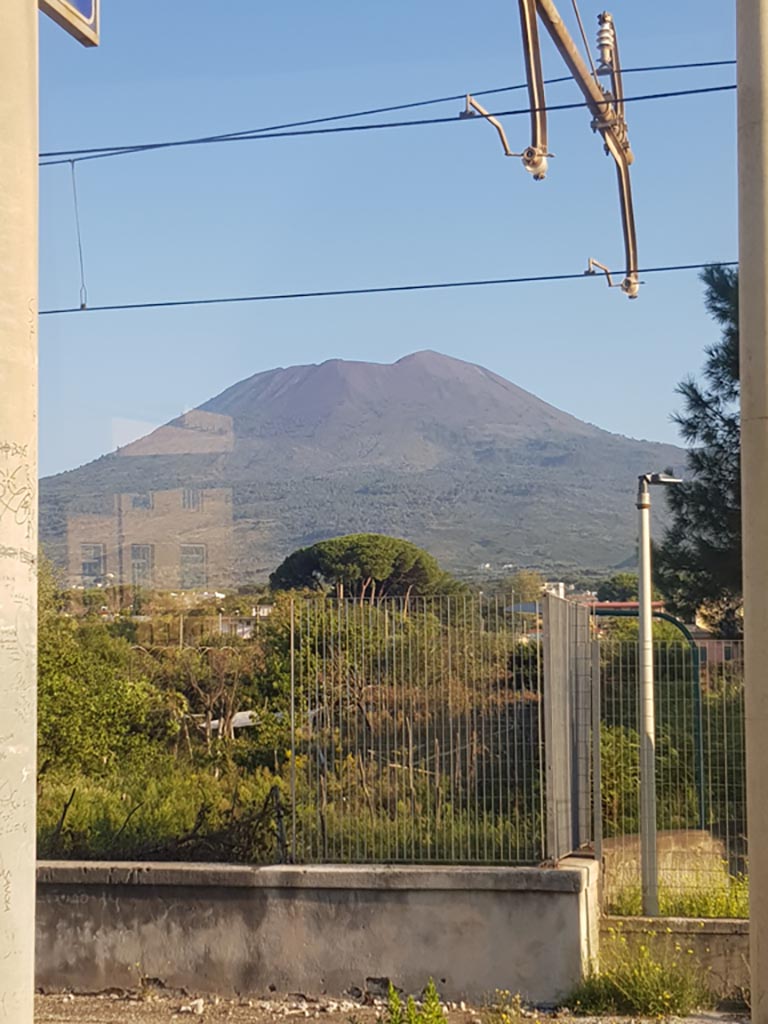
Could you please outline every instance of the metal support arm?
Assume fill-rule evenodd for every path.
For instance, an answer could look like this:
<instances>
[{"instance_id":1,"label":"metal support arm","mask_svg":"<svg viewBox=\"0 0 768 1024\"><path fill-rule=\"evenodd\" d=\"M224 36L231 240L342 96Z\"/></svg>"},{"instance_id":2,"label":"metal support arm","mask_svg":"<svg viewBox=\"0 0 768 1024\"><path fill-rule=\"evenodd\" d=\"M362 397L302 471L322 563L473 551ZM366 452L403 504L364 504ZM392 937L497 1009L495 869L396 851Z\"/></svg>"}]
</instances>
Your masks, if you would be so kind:
<instances>
[{"instance_id":1,"label":"metal support arm","mask_svg":"<svg viewBox=\"0 0 768 1024\"><path fill-rule=\"evenodd\" d=\"M542 152L530 147L522 153L512 152L509 146L505 131L501 122L474 99L471 95L467 94L465 110L460 113L460 118L469 118L474 117L476 113L487 120L497 131L503 147L505 156L521 158L525 168L532 174L536 180L540 180L545 176L547 168L547 157L553 155L547 153L545 148Z\"/></svg>"},{"instance_id":2,"label":"metal support arm","mask_svg":"<svg viewBox=\"0 0 768 1024\"><path fill-rule=\"evenodd\" d=\"M542 180L545 176L548 168L547 159L547 122L543 76L539 40L536 0L519 0L521 27L523 37L531 121L531 145L523 156L524 167L534 176L534 180Z\"/></svg>"},{"instance_id":3,"label":"metal support arm","mask_svg":"<svg viewBox=\"0 0 768 1024\"><path fill-rule=\"evenodd\" d=\"M529 152L539 153L541 145L546 149L546 123L541 62L536 15L540 17L561 56L580 89L593 116L592 127L602 135L606 152L615 160L621 207L626 266L621 288L631 298L636 298L639 290L637 242L629 170L634 158L627 138L621 70L612 17L606 13L600 15L599 37L601 72L610 75L611 90L604 90L589 71L552 0L518 0L524 41L532 124L532 145Z\"/></svg>"},{"instance_id":4,"label":"metal support arm","mask_svg":"<svg viewBox=\"0 0 768 1024\"><path fill-rule=\"evenodd\" d=\"M521 154L513 153L509 146L505 131L500 121L492 115L470 95L467 93L465 110L460 113L459 117L463 119L474 117L476 113L484 118L496 129L503 147L505 156L511 157L516 156L521 156Z\"/></svg>"}]
</instances>

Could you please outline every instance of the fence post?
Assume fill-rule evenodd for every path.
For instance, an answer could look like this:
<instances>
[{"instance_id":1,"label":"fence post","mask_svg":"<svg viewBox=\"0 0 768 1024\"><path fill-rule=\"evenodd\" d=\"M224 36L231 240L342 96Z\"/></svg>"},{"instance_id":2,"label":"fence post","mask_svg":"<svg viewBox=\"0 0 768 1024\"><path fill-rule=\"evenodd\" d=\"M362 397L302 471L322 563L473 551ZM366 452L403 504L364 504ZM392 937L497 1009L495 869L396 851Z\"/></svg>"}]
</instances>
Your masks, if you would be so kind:
<instances>
[{"instance_id":1,"label":"fence post","mask_svg":"<svg viewBox=\"0 0 768 1024\"><path fill-rule=\"evenodd\" d=\"M603 834L602 811L601 745L601 688L600 643L599 639L594 639L591 644L592 676L592 770L593 790L592 794L593 814L593 846L595 859L602 868L602 846ZM598 878L602 887L602 870Z\"/></svg>"},{"instance_id":2,"label":"fence post","mask_svg":"<svg viewBox=\"0 0 768 1024\"><path fill-rule=\"evenodd\" d=\"M571 813L572 738L568 694L568 628L567 603L551 595L545 595L542 606L544 653L543 707L546 778L545 814L546 818L546 859L557 860L571 851L572 818Z\"/></svg>"},{"instance_id":3,"label":"fence post","mask_svg":"<svg viewBox=\"0 0 768 1024\"><path fill-rule=\"evenodd\" d=\"M295 686L295 652L296 646L295 623L295 600L292 596L290 604L290 715L291 749L290 784L291 800L291 863L296 863L297 830L296 813L296 747L295 722L296 712L295 703L296 699Z\"/></svg>"},{"instance_id":4,"label":"fence post","mask_svg":"<svg viewBox=\"0 0 768 1024\"><path fill-rule=\"evenodd\" d=\"M593 725L592 692L592 650L590 642L590 616L588 610L553 595L545 595L543 602L544 680L543 709L546 774L546 857L557 861L592 840L590 769L590 741Z\"/></svg>"},{"instance_id":5,"label":"fence post","mask_svg":"<svg viewBox=\"0 0 768 1024\"><path fill-rule=\"evenodd\" d=\"M571 710L573 734L573 818L574 828L572 846L578 849L592 840L591 817L590 759L592 719L592 665L590 635L590 616L587 609L576 605L568 604L570 624L568 657L572 670L572 683L569 704Z\"/></svg>"}]
</instances>

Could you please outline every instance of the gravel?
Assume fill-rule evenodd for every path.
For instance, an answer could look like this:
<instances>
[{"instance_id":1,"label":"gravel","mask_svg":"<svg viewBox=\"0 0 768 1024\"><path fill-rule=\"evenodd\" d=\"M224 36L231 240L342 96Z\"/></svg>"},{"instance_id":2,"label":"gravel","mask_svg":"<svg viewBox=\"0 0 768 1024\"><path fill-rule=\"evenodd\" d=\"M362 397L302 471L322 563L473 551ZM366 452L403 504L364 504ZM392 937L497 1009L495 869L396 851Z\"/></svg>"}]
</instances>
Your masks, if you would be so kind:
<instances>
[{"instance_id":1,"label":"gravel","mask_svg":"<svg viewBox=\"0 0 768 1024\"><path fill-rule=\"evenodd\" d=\"M188 997L149 992L140 995L129 993L115 993L87 996L65 994L37 995L35 1006L35 1021L39 1024L132 1024L155 1024L170 1022L181 1024L185 1021L226 1022L233 1024L277 1024L289 1020L317 1020L329 1024L375 1024L385 1002L380 998L363 1000L348 998L335 999L299 996L282 999L230 999L215 997ZM469 1010L465 1004L448 1003L446 1007L446 1024L481 1024L478 1011Z\"/></svg>"},{"instance_id":2,"label":"gravel","mask_svg":"<svg viewBox=\"0 0 768 1024\"><path fill-rule=\"evenodd\" d=\"M385 1001L380 998L314 998L298 994L282 999L234 999L170 995L162 992L131 993L115 992L89 996L66 994L37 995L35 1002L35 1024L136 1024L192 1024L196 1021L238 1024L281 1024L288 1020L317 1020L327 1024L377 1024ZM608 1018L571 1018L567 1012L559 1011L552 1014L527 1009L523 1015L534 1024L605 1024ZM483 1024L482 1010L461 1003L444 1003L446 1024ZM749 1016L711 1012L686 1018L685 1024L749 1024ZM635 1018L622 1018L622 1024L635 1024Z\"/></svg>"}]
</instances>

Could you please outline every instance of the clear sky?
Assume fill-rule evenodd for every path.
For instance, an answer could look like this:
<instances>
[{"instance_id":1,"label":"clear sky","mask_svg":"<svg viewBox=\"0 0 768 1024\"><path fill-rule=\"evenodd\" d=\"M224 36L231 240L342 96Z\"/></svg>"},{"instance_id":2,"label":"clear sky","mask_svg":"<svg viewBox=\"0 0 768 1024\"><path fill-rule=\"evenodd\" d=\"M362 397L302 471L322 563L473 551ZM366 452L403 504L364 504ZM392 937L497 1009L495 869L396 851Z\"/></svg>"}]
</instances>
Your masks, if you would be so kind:
<instances>
[{"instance_id":1,"label":"clear sky","mask_svg":"<svg viewBox=\"0 0 768 1024\"><path fill-rule=\"evenodd\" d=\"M551 171L545 183L534 183L516 160L505 160L492 127L482 122L207 146L79 164L77 173L89 304L99 304L582 271L589 255L620 268L623 256L614 170L582 109L550 114ZM337 357L388 362L416 349L431 348L485 365L559 407L611 431L657 440L678 440L669 415L676 406L675 383L702 364L704 347L718 336L703 310L701 286L694 273L650 276L635 303L596 280L400 295L45 317L41 321L41 474L80 465L261 370ZM103 0L102 46L87 51L41 15L41 150L133 143L224 132L519 83L524 80L517 6L512 0L391 0L386 4L298 0L290 4ZM735 96L734 92L633 104L628 110L641 267L733 259L737 255ZM624 67L735 57L735 3L724 0L616 0L613 6ZM80 285L69 166L41 169L41 308L78 305ZM627 96L735 82L733 67L626 76ZM512 148L528 145L528 118L505 121ZM493 111L525 106L525 92L486 100ZM573 82L548 88L551 103L579 99ZM590 39L603 3L580 0ZM458 115L455 102L393 117ZM550 45L545 46L545 75L562 75L564 68ZM559 0L560 11L575 31L570 0Z\"/></svg>"}]
</instances>

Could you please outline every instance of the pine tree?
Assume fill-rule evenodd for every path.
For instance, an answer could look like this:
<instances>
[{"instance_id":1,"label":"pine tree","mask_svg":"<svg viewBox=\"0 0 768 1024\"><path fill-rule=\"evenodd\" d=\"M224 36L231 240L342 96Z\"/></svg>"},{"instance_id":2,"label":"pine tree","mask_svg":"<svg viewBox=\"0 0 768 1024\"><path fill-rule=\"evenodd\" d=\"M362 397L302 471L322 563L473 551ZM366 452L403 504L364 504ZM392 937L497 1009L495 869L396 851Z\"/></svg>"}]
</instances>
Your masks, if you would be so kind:
<instances>
[{"instance_id":1,"label":"pine tree","mask_svg":"<svg viewBox=\"0 0 768 1024\"><path fill-rule=\"evenodd\" d=\"M671 609L689 621L702 609L712 627L723 636L737 636L741 631L741 523L740 478L738 292L738 272L733 269L712 265L702 273L707 311L722 328L721 339L707 350L702 382L689 377L676 388L684 401L684 410L673 416L688 447L688 482L665 490L673 521L655 555L656 577Z\"/></svg>"}]
</instances>

